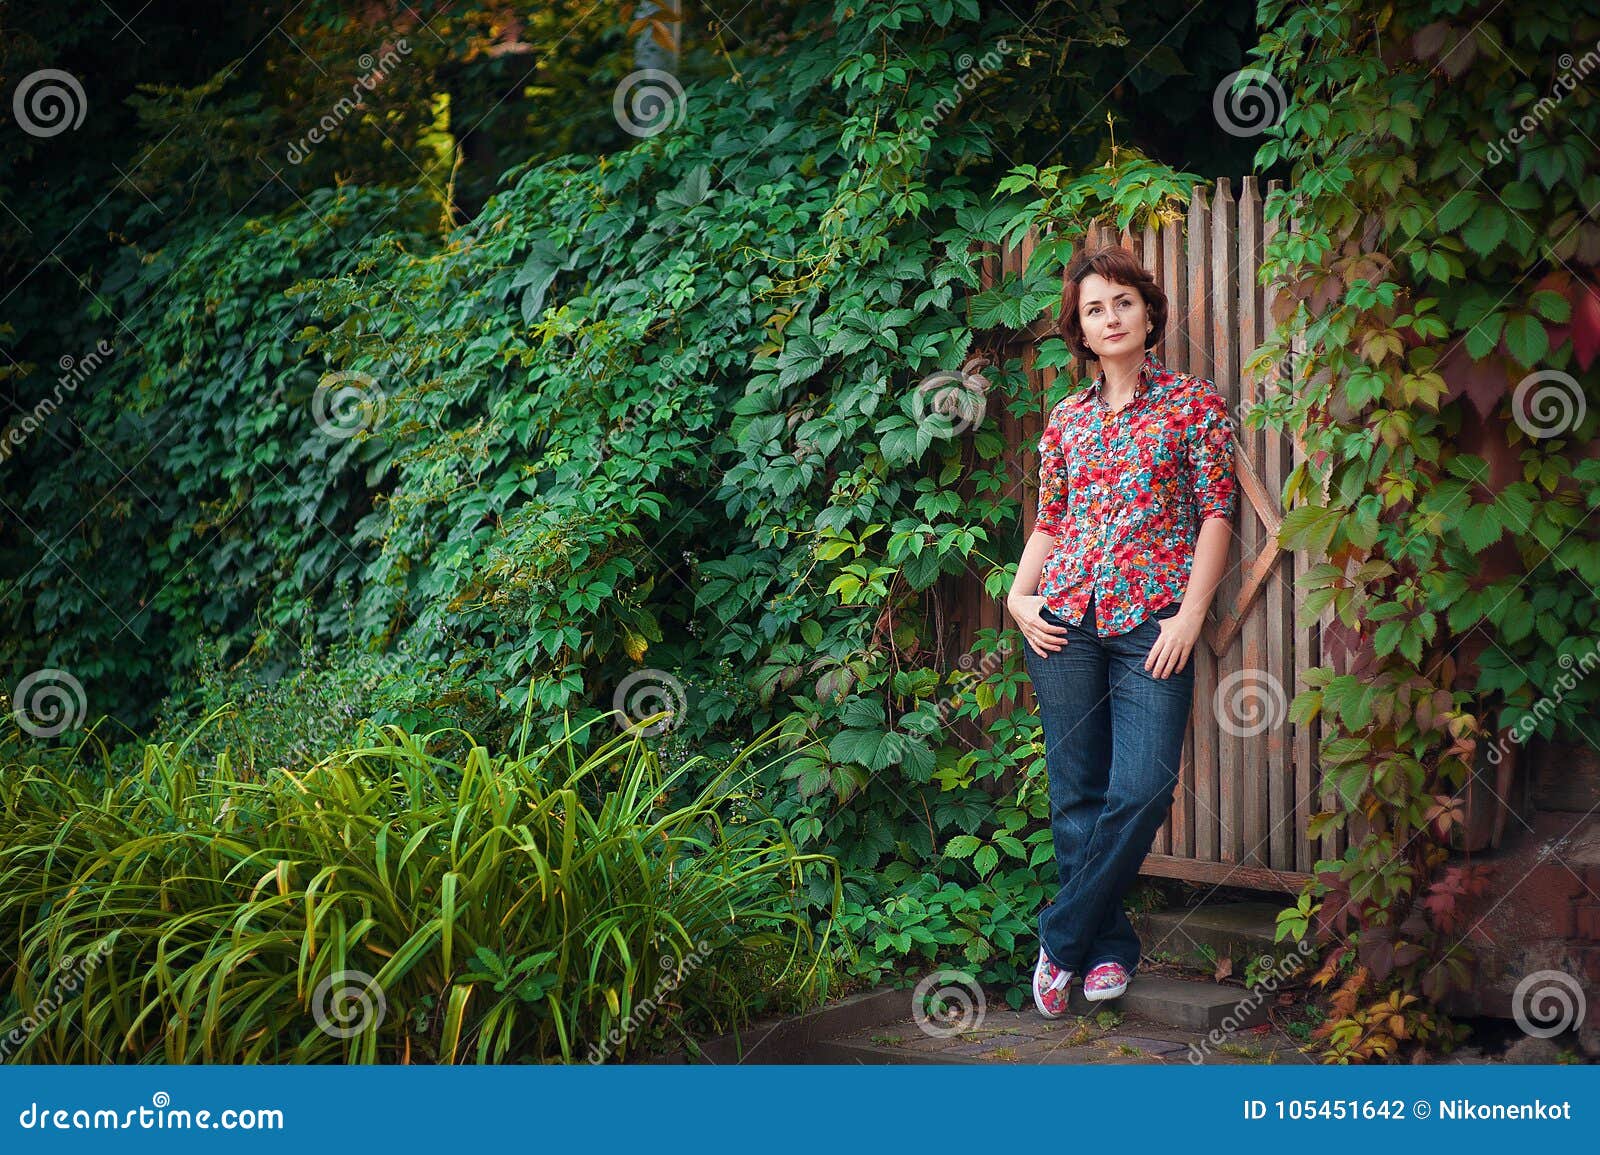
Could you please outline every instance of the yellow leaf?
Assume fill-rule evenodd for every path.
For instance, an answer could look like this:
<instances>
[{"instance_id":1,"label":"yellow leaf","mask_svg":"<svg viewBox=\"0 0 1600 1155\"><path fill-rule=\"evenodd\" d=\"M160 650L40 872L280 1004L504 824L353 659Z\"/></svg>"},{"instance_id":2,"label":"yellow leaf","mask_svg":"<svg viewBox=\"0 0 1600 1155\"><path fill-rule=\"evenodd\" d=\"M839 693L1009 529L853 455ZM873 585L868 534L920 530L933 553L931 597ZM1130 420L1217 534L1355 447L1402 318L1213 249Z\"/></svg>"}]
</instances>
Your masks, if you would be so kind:
<instances>
[{"instance_id":1,"label":"yellow leaf","mask_svg":"<svg viewBox=\"0 0 1600 1155\"><path fill-rule=\"evenodd\" d=\"M624 627L623 636L623 645L626 652L631 659L636 662L642 661L648 647L648 641L644 636Z\"/></svg>"}]
</instances>

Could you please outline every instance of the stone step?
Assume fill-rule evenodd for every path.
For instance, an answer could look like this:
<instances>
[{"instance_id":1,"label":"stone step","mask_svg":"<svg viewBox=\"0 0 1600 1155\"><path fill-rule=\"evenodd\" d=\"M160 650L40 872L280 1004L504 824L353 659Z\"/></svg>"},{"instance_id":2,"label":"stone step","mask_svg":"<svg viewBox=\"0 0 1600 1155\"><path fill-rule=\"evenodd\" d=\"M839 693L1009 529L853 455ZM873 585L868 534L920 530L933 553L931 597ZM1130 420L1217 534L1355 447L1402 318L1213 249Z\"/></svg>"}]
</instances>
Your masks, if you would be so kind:
<instances>
[{"instance_id":1,"label":"stone step","mask_svg":"<svg viewBox=\"0 0 1600 1155\"><path fill-rule=\"evenodd\" d=\"M1217 1031L1229 1033L1268 1022L1268 1001L1274 996L1268 991L1253 992L1238 987L1202 980L1175 978L1145 972L1135 974L1124 994L1114 999L1091 1001L1084 996L1080 978L1075 976L1071 989L1069 1008L1073 1014L1092 1015L1107 1008L1133 1013L1176 1027L1201 1032Z\"/></svg>"},{"instance_id":2,"label":"stone step","mask_svg":"<svg viewBox=\"0 0 1600 1155\"><path fill-rule=\"evenodd\" d=\"M1075 984L1069 1014L1052 1021L1039 1016L1030 1000L1014 1012L990 989L985 1007L952 1033L930 1029L904 1014L895 1022L815 1041L796 1061L806 1063L949 1065L985 1065L999 1062L1063 1064L1312 1062L1283 1031L1261 1033L1250 1029L1268 1021L1267 1004L1272 992L1254 995L1235 986L1138 973L1122 998L1089 1003ZM1113 1011L1117 1019L1102 1024L1100 1015Z\"/></svg>"},{"instance_id":3,"label":"stone step","mask_svg":"<svg viewBox=\"0 0 1600 1155\"><path fill-rule=\"evenodd\" d=\"M1205 905L1185 910L1160 910L1129 915L1141 939L1142 952L1148 957L1209 970L1219 958L1230 957L1235 965L1234 974L1242 978L1247 961L1268 957L1278 961L1300 952L1308 959L1315 953L1310 943L1274 942L1277 913L1292 904L1288 902L1254 901Z\"/></svg>"},{"instance_id":4,"label":"stone step","mask_svg":"<svg viewBox=\"0 0 1600 1155\"><path fill-rule=\"evenodd\" d=\"M1095 1047L1062 1048L1049 1036L1072 1032L1077 1019L1044 1020L1026 1000L1020 1011L1009 1011L999 991L991 990L970 1031L961 1031L961 1037L936 1040L914 1022L911 989L885 987L849 997L795 1018L762 1021L732 1034L702 1043L692 1055L680 1051L641 1060L654 1063L900 1063L939 1064L985 1062L985 1048L999 1049L1019 1061L1082 1062ZM1144 1054L1169 1059L1181 1049L1214 1046L1228 1036L1268 1021L1269 990L1254 992L1206 980L1176 978L1140 971L1121 998L1091 1002L1083 997L1080 979L1074 979L1069 1006L1072 1015L1091 1018L1108 1009L1125 1016L1124 1034L1096 1044L1127 1042ZM1180 1039L1158 1039L1148 1033L1166 1028L1190 1034ZM878 1037L902 1036L895 1044L880 1043Z\"/></svg>"}]
</instances>

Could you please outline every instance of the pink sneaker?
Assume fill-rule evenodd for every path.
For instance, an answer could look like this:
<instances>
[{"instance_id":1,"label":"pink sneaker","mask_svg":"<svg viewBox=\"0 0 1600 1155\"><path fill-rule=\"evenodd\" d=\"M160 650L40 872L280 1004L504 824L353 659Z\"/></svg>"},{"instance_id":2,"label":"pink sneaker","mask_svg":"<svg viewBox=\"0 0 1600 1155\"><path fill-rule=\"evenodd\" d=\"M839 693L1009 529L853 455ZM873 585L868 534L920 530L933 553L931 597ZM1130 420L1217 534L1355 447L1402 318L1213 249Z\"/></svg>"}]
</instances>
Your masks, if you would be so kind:
<instances>
[{"instance_id":1,"label":"pink sneaker","mask_svg":"<svg viewBox=\"0 0 1600 1155\"><path fill-rule=\"evenodd\" d=\"M1072 972L1058 967L1051 962L1041 946L1033 978L1033 992L1036 1009L1046 1018L1053 1019L1061 1017L1068 1009Z\"/></svg>"},{"instance_id":2,"label":"pink sneaker","mask_svg":"<svg viewBox=\"0 0 1600 1155\"><path fill-rule=\"evenodd\" d=\"M1117 962L1107 961L1092 967L1084 977L1083 985L1084 997L1090 1001L1099 1001L1117 998L1126 991L1130 977L1127 971Z\"/></svg>"}]
</instances>

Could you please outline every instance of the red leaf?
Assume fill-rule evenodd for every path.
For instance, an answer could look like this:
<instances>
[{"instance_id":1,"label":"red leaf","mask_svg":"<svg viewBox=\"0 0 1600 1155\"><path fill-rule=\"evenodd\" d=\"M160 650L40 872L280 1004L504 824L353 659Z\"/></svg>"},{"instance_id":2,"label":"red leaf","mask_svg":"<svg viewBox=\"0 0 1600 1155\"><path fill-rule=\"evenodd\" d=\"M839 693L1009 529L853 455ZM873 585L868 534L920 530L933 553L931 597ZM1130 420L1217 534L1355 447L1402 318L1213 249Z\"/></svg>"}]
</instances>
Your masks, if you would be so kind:
<instances>
[{"instance_id":1,"label":"red leaf","mask_svg":"<svg viewBox=\"0 0 1600 1155\"><path fill-rule=\"evenodd\" d=\"M1572 337L1575 355L1582 369L1588 370L1600 351L1600 296L1595 285L1587 282L1581 282L1577 285L1573 305Z\"/></svg>"},{"instance_id":2,"label":"red leaf","mask_svg":"<svg viewBox=\"0 0 1600 1155\"><path fill-rule=\"evenodd\" d=\"M1373 927L1365 929L1358 947L1358 957L1371 971L1374 978L1380 983L1390 974L1395 964L1395 949L1390 928Z\"/></svg>"},{"instance_id":3,"label":"red leaf","mask_svg":"<svg viewBox=\"0 0 1600 1155\"><path fill-rule=\"evenodd\" d=\"M1448 388L1447 398L1454 400L1465 394L1471 402L1481 418L1488 418L1512 384L1506 364L1501 358L1494 356L1474 361L1465 351L1464 343L1456 343L1437 364L1436 370L1443 378Z\"/></svg>"}]
</instances>

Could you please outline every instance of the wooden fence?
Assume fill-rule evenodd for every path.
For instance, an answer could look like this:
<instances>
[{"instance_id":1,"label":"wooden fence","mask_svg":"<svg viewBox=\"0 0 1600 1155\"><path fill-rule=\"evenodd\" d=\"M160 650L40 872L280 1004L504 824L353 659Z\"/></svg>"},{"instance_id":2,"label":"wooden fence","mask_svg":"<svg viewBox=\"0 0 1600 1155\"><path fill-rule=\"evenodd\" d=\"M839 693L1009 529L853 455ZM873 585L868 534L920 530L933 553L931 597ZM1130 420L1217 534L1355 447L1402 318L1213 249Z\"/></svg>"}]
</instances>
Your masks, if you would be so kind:
<instances>
[{"instance_id":1,"label":"wooden fence","mask_svg":"<svg viewBox=\"0 0 1600 1155\"><path fill-rule=\"evenodd\" d=\"M1238 426L1235 454L1240 499L1229 563L1196 650L1195 700L1173 809L1156 837L1142 872L1206 883L1298 891L1318 858L1342 854L1345 835L1331 831L1315 845L1306 838L1308 820L1327 805L1316 762L1317 728L1293 725L1286 715L1304 670L1319 663L1321 624L1297 626L1295 580L1309 565L1303 557L1281 551L1275 543L1284 481L1299 458L1295 439L1267 430L1248 430L1239 418L1263 392L1241 369L1271 329L1270 302L1256 275L1272 228L1263 219L1262 196L1254 177L1245 177L1237 199L1226 177L1196 192L1182 225L1116 236L1107 229L1090 234L1088 245L1118 241L1142 260L1169 297L1168 326L1154 352L1170 367L1212 380L1228 402ZM1003 411L998 422L1010 448L1006 465L1023 504L1022 538L1031 533L1037 501L1037 448L1047 408L1019 418ZM970 649L976 630L1009 627L1002 600L989 597L977 575L966 578L957 601L959 653ZM1017 334L1007 356L1018 355L1038 396L1046 397L1058 370L1036 368L1038 342L1056 334L1056 317L1046 315L1034 328ZM1023 268L1038 239L1031 235L1015 247L984 258L984 288ZM1092 367L1077 359L1072 376L1082 380ZM1031 690L1026 689L1017 707L1035 710Z\"/></svg>"}]
</instances>

